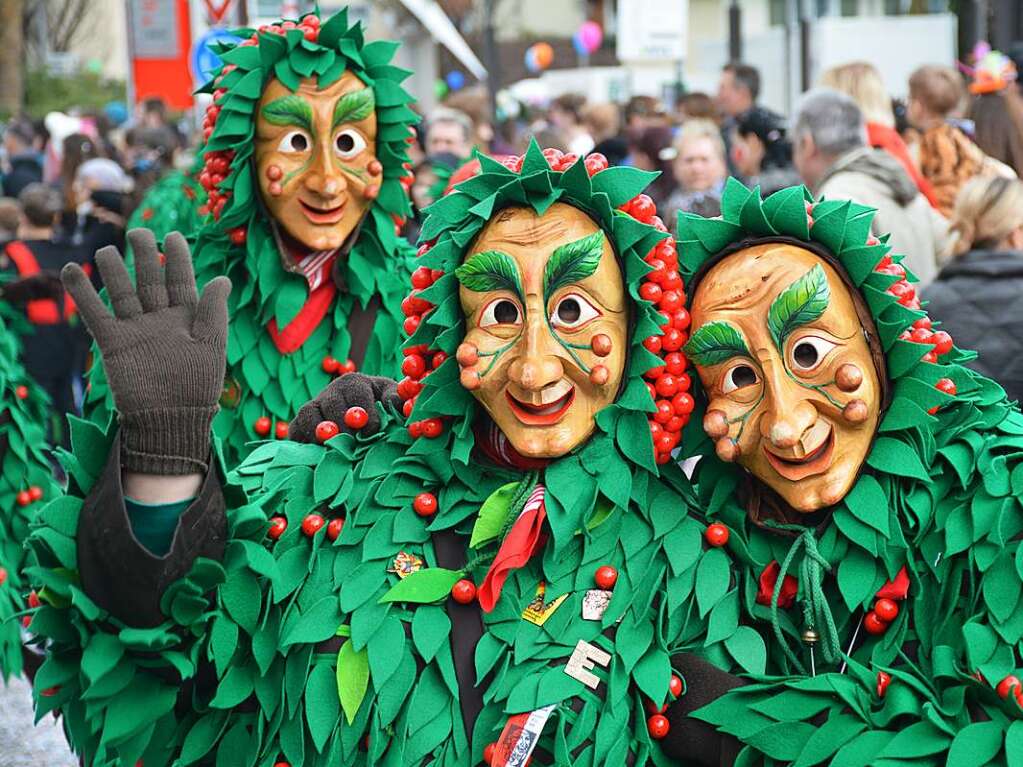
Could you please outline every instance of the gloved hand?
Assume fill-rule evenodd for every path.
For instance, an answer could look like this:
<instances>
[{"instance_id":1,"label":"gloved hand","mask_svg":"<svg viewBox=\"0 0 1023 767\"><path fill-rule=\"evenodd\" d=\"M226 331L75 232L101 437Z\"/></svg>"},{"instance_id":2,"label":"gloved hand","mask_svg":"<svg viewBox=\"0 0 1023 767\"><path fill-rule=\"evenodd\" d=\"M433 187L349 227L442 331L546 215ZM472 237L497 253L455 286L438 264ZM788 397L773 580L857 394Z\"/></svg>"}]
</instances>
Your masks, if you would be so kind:
<instances>
[{"instance_id":1,"label":"gloved hand","mask_svg":"<svg viewBox=\"0 0 1023 767\"><path fill-rule=\"evenodd\" d=\"M712 725L689 716L692 712L712 702L734 688L745 684L743 679L722 670L695 655L688 653L679 653L671 657L672 668L684 681L684 694L669 705L665 713L670 725L669 734L660 742L665 755L684 763L690 763L707 767L723 767L733 764L741 746L733 737L716 731Z\"/></svg>"},{"instance_id":2,"label":"gloved hand","mask_svg":"<svg viewBox=\"0 0 1023 767\"><path fill-rule=\"evenodd\" d=\"M180 475L207 471L210 449L210 428L221 393L226 366L227 298L232 285L226 276L213 279L198 298L189 247L180 233L171 233L165 240L166 266L161 269L160 256L152 232L137 228L127 234L136 259L137 287L133 287L121 255L114 246L98 250L96 260L114 312L108 311L82 269L76 264L65 265L61 277L99 348L120 421L123 468L131 472L162 475Z\"/></svg>"},{"instance_id":3,"label":"gloved hand","mask_svg":"<svg viewBox=\"0 0 1023 767\"><path fill-rule=\"evenodd\" d=\"M397 393L396 382L389 378L355 373L348 373L334 380L312 400L302 406L294 420L289 425L289 439L302 442L316 442L315 429L321 421L333 421L344 431L353 431L345 426L344 417L348 409L355 406L363 408L369 417L367 423L359 432L368 436L379 430L381 424L376 402L382 402L386 406L401 408L401 401Z\"/></svg>"},{"instance_id":4,"label":"gloved hand","mask_svg":"<svg viewBox=\"0 0 1023 767\"><path fill-rule=\"evenodd\" d=\"M44 299L57 299L63 295L63 287L57 273L50 271L42 271L34 275L9 282L0 287L0 294L3 300L15 303L21 303L33 300Z\"/></svg>"}]
</instances>

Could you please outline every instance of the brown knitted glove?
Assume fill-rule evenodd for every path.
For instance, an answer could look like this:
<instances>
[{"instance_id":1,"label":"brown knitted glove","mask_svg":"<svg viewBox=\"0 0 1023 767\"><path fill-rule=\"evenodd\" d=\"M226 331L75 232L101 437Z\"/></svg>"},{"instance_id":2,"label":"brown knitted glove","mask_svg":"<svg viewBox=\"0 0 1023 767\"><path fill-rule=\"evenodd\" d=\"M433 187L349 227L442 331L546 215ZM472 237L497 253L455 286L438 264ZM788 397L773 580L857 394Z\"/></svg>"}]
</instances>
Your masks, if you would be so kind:
<instances>
[{"instance_id":1,"label":"brown knitted glove","mask_svg":"<svg viewBox=\"0 0 1023 767\"><path fill-rule=\"evenodd\" d=\"M380 401L385 407L400 409L401 402L395 381L390 378L353 373L348 373L334 380L313 399L303 406L289 426L289 439L301 442L314 442L316 426L323 421L333 421L344 431L352 431L344 425L344 416L349 408L355 406L363 407L368 416L367 424L359 431L366 436L376 433L380 427L380 417L375 404Z\"/></svg>"},{"instance_id":2,"label":"brown knitted glove","mask_svg":"<svg viewBox=\"0 0 1023 767\"><path fill-rule=\"evenodd\" d=\"M161 269L160 256L152 232L138 228L127 233L136 258L137 288L133 286L120 253L113 246L98 250L96 260L114 312L109 312L79 265L66 264L61 277L99 348L121 425L122 465L128 471L160 475L176 475L207 471L210 451L210 428L221 392L226 365L227 297L232 286L226 276L213 279L198 298L189 247L180 233L171 233L165 240L166 267Z\"/></svg>"}]
</instances>

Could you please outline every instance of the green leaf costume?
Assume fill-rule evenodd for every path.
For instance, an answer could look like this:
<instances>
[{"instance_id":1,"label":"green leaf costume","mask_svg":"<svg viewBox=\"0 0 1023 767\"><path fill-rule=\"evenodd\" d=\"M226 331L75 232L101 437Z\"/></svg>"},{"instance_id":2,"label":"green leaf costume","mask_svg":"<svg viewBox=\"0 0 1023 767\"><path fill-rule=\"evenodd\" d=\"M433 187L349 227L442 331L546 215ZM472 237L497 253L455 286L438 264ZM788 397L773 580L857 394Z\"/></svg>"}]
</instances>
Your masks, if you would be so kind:
<instances>
[{"instance_id":1,"label":"green leaf costume","mask_svg":"<svg viewBox=\"0 0 1023 767\"><path fill-rule=\"evenodd\" d=\"M48 414L48 400L45 393L27 374L18 359L18 335L11 329L26 321L12 312L7 304L0 303L0 448L0 676L3 680L22 671L21 617L28 609L29 582L24 571L28 557L24 545L29 536L31 526L47 501L57 497L59 490L49 464L44 424Z\"/></svg>"},{"instance_id":2,"label":"green leaf costume","mask_svg":"<svg viewBox=\"0 0 1023 767\"><path fill-rule=\"evenodd\" d=\"M191 241L196 274L201 286L220 274L232 278L227 377L219 414L213 426L232 465L252 448L246 444L263 437L254 428L261 417L284 425L292 419L300 406L324 388L334 375L323 370L325 357L345 362L351 355L350 318L358 308L376 312L372 333L358 366L361 372L394 376L399 374L402 312L413 248L396 233L396 222L410 214L408 199L399 179L406 174L407 141L418 116L408 107L413 98L399 85L410 73L390 63L398 44L385 41L365 42L360 23L348 24L347 8L322 23L315 41L304 38L301 28L284 32L238 30L244 43L219 50L224 65L201 91L215 94L216 119L202 152L208 169L228 171L215 189L224 201L220 209L204 217L194 229L185 230ZM285 269L271 222L261 201L253 156L257 104L267 84L275 77L294 91L303 78L315 77L321 89L337 81L347 69L372 89L346 105L345 119L358 118L375 99L377 123L376 155L383 167L380 191L346 254L338 254L340 278L344 283L315 329L294 351L282 353L266 327L273 321L283 330L305 306L311 292L305 276ZM101 369L92 375L90 400L97 404L94 420L105 424L112 405Z\"/></svg>"},{"instance_id":3,"label":"green leaf costume","mask_svg":"<svg viewBox=\"0 0 1023 767\"><path fill-rule=\"evenodd\" d=\"M128 220L127 229L146 228L153 232L157 242L162 242L169 232L177 231L188 235L197 229L201 221L198 209L205 201L205 192L190 174L176 170L168 172L150 187Z\"/></svg>"}]
</instances>

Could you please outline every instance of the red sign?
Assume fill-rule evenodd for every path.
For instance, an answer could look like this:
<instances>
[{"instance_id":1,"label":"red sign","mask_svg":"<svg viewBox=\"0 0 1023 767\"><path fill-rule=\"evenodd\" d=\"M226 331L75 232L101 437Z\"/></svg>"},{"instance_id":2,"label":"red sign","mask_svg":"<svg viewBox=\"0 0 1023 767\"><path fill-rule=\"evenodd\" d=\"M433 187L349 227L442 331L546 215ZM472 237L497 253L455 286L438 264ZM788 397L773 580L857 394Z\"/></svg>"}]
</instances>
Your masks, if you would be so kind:
<instances>
[{"instance_id":1,"label":"red sign","mask_svg":"<svg viewBox=\"0 0 1023 767\"><path fill-rule=\"evenodd\" d=\"M208 13L210 24L214 26L218 25L222 20L226 14L231 4L232 0L224 0L219 4L212 0L203 0Z\"/></svg>"},{"instance_id":2,"label":"red sign","mask_svg":"<svg viewBox=\"0 0 1023 767\"><path fill-rule=\"evenodd\" d=\"M128 0L129 37L133 90L136 103L152 97L160 97L172 109L184 110L193 107L193 81L189 66L189 56L192 42L191 35L189 0Z\"/></svg>"}]
</instances>

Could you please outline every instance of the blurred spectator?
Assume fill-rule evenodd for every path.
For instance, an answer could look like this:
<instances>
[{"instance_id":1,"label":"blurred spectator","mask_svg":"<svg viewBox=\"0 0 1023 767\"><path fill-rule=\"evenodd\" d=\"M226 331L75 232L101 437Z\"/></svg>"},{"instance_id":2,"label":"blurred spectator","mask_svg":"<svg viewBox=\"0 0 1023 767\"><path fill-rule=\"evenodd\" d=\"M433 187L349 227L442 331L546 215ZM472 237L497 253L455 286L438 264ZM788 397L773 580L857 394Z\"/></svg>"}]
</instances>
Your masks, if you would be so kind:
<instances>
[{"instance_id":1,"label":"blurred spectator","mask_svg":"<svg viewBox=\"0 0 1023 767\"><path fill-rule=\"evenodd\" d=\"M549 111L550 121L556 129L564 135L566 142L566 151L580 156L584 156L593 150L595 142L583 121L582 113L586 103L585 97L579 94L564 94L552 100Z\"/></svg>"},{"instance_id":2,"label":"blurred spectator","mask_svg":"<svg viewBox=\"0 0 1023 767\"><path fill-rule=\"evenodd\" d=\"M489 94L485 86L477 85L463 88L447 96L444 102L445 106L463 113L469 117L472 123L473 136L470 143L486 153L497 154L507 152L509 148L496 133L494 126L494 117L491 110Z\"/></svg>"},{"instance_id":3,"label":"blurred spectator","mask_svg":"<svg viewBox=\"0 0 1023 767\"><path fill-rule=\"evenodd\" d=\"M125 134L125 150L123 154L123 165L134 180L135 199L139 200L149 188L167 172L173 168L177 146L176 134L168 128L133 128Z\"/></svg>"},{"instance_id":4,"label":"blurred spectator","mask_svg":"<svg viewBox=\"0 0 1023 767\"><path fill-rule=\"evenodd\" d=\"M446 107L438 107L428 117L426 122L424 146L427 156L445 153L450 153L461 159L467 159L472 152L473 128L471 120L465 113Z\"/></svg>"},{"instance_id":5,"label":"blurred spectator","mask_svg":"<svg viewBox=\"0 0 1023 767\"><path fill-rule=\"evenodd\" d=\"M669 197L665 207L665 222L674 232L678 211L691 212L712 216L720 214L720 198L727 175L727 166L725 160L725 146L716 123L705 120L690 120L684 124L674 144L673 174L680 187Z\"/></svg>"},{"instance_id":6,"label":"blurred spectator","mask_svg":"<svg viewBox=\"0 0 1023 767\"><path fill-rule=\"evenodd\" d=\"M539 125L533 126L528 134L524 134L520 136L520 146L517 151L518 155L524 153L530 140L534 138L541 149L546 149L551 148L563 151L566 149L567 142L563 134L553 126L543 122L542 121Z\"/></svg>"},{"instance_id":7,"label":"blurred spectator","mask_svg":"<svg viewBox=\"0 0 1023 767\"><path fill-rule=\"evenodd\" d=\"M711 96L702 92L692 92L684 95L679 102L679 110L683 121L691 119L705 119L717 122L720 118L720 112Z\"/></svg>"},{"instance_id":8,"label":"blurred spectator","mask_svg":"<svg viewBox=\"0 0 1023 767\"><path fill-rule=\"evenodd\" d=\"M1012 400L1023 400L1023 248L1023 182L1002 177L984 177L971 180L963 186L956 201L952 221L958 256L943 268L937 278L923 293L931 318L941 321L941 328L951 334L958 346L979 352L979 357L968 364L975 369L998 380Z\"/></svg>"},{"instance_id":9,"label":"blurred spectator","mask_svg":"<svg viewBox=\"0 0 1023 767\"><path fill-rule=\"evenodd\" d=\"M4 131L3 142L6 158L1 187L4 196L16 197L28 184L41 181L43 172L41 159L36 144L36 134L32 123L24 119L16 118L9 123Z\"/></svg>"},{"instance_id":10,"label":"blurred spectator","mask_svg":"<svg viewBox=\"0 0 1023 767\"><path fill-rule=\"evenodd\" d=\"M754 107L736 117L731 137L731 153L733 166L744 178L749 186L759 185L763 196L767 196L779 190L799 183L799 175L792 163L792 147L787 137L784 119L769 110L759 107Z\"/></svg>"},{"instance_id":11,"label":"blurred spectator","mask_svg":"<svg viewBox=\"0 0 1023 767\"><path fill-rule=\"evenodd\" d=\"M628 144L621 132L621 122L620 111L617 105L612 103L600 103L587 106L583 112L583 120L595 143L593 151L603 154L612 166L622 165L628 155Z\"/></svg>"},{"instance_id":12,"label":"blurred spectator","mask_svg":"<svg viewBox=\"0 0 1023 767\"><path fill-rule=\"evenodd\" d=\"M918 155L921 171L933 188L940 212L947 217L951 214L960 189L967 181L987 170L993 170L984 153L957 127L947 120L964 100L966 94L960 75L952 68L932 65L919 68L910 76L907 115L910 121L920 132Z\"/></svg>"},{"instance_id":13,"label":"blurred spectator","mask_svg":"<svg viewBox=\"0 0 1023 767\"><path fill-rule=\"evenodd\" d=\"M1006 86L1002 90L974 95L968 114L975 126L975 139L979 147L990 157L1008 166L1019 176L1023 175L1023 100L1016 88Z\"/></svg>"},{"instance_id":14,"label":"blurred spectator","mask_svg":"<svg viewBox=\"0 0 1023 767\"><path fill-rule=\"evenodd\" d=\"M74 183L78 169L84 162L101 156L93 139L82 133L74 133L64 138L62 144L60 173L58 181L59 187L63 190L64 200L64 211L69 214L74 212L77 203L74 192Z\"/></svg>"},{"instance_id":15,"label":"blurred spectator","mask_svg":"<svg viewBox=\"0 0 1023 767\"><path fill-rule=\"evenodd\" d=\"M166 102L159 96L145 98L136 108L137 120L137 124L142 127L151 129L167 127L169 124L167 108Z\"/></svg>"},{"instance_id":16,"label":"blurred spectator","mask_svg":"<svg viewBox=\"0 0 1023 767\"><path fill-rule=\"evenodd\" d=\"M672 161L676 153L672 145L673 133L667 126L652 126L630 136L629 146L632 165L642 170L660 172L659 177L654 180L646 192L654 201L660 211L676 187L676 183L672 173Z\"/></svg>"},{"instance_id":17,"label":"blurred spectator","mask_svg":"<svg viewBox=\"0 0 1023 767\"><path fill-rule=\"evenodd\" d=\"M406 224L403 234L413 243L417 242L423 219L423 211L443 195L454 172L465 160L449 153L444 153L427 157L414 168L414 182L410 191L413 213Z\"/></svg>"},{"instance_id":18,"label":"blurred spectator","mask_svg":"<svg viewBox=\"0 0 1023 767\"><path fill-rule=\"evenodd\" d=\"M2 197L0 200L0 245L16 237L18 228L20 223L21 209L16 199L8 197Z\"/></svg>"},{"instance_id":19,"label":"blurred spectator","mask_svg":"<svg viewBox=\"0 0 1023 767\"><path fill-rule=\"evenodd\" d=\"M667 124L667 117L662 104L656 97L642 95L631 97L624 107L625 131L630 134L652 127L663 126Z\"/></svg>"},{"instance_id":20,"label":"blurred spectator","mask_svg":"<svg viewBox=\"0 0 1023 767\"><path fill-rule=\"evenodd\" d=\"M886 152L868 147L863 113L849 96L832 90L820 89L809 93L803 98L794 120L794 163L803 180L816 196L832 199L848 199L878 210L873 224L875 234L890 233L892 245L896 253L905 254L908 267L925 286L935 277L938 265L950 248L948 223L922 196L899 162Z\"/></svg>"},{"instance_id":21,"label":"blurred spectator","mask_svg":"<svg viewBox=\"0 0 1023 767\"><path fill-rule=\"evenodd\" d=\"M118 164L106 158L93 158L78 166L70 197L74 206L70 212L66 211L61 219L62 238L75 246L84 248L90 255L100 248L109 245L114 245L123 251L128 196L132 189L132 181Z\"/></svg>"},{"instance_id":22,"label":"blurred spectator","mask_svg":"<svg viewBox=\"0 0 1023 767\"><path fill-rule=\"evenodd\" d=\"M56 417L51 425L51 438L57 443L68 444L61 436L64 414L75 412L73 381L80 372L80 363L84 357L84 336L69 323L74 314L74 307L60 293L56 298L29 300L24 308L31 328L22 341L22 355L27 371L49 393ZM24 278L48 274L56 276L68 261L85 262L84 251L54 241L54 226L61 209L60 195L53 187L34 182L24 188L17 199L22 212L17 238L4 246L0 268Z\"/></svg>"},{"instance_id":23,"label":"blurred spectator","mask_svg":"<svg viewBox=\"0 0 1023 767\"><path fill-rule=\"evenodd\" d=\"M929 182L924 178L912 157L906 143L895 129L895 119L890 98L886 90L880 72L872 63L860 61L830 68L821 75L819 85L849 95L858 106L865 120L868 144L872 147L885 150L898 161L920 191L932 206L937 206L937 201Z\"/></svg>"},{"instance_id":24,"label":"blurred spectator","mask_svg":"<svg viewBox=\"0 0 1023 767\"><path fill-rule=\"evenodd\" d=\"M728 118L734 118L755 106L759 97L761 82L759 71L754 67L741 63L729 63L723 67L719 82L717 101L717 105L721 112Z\"/></svg>"}]
</instances>

